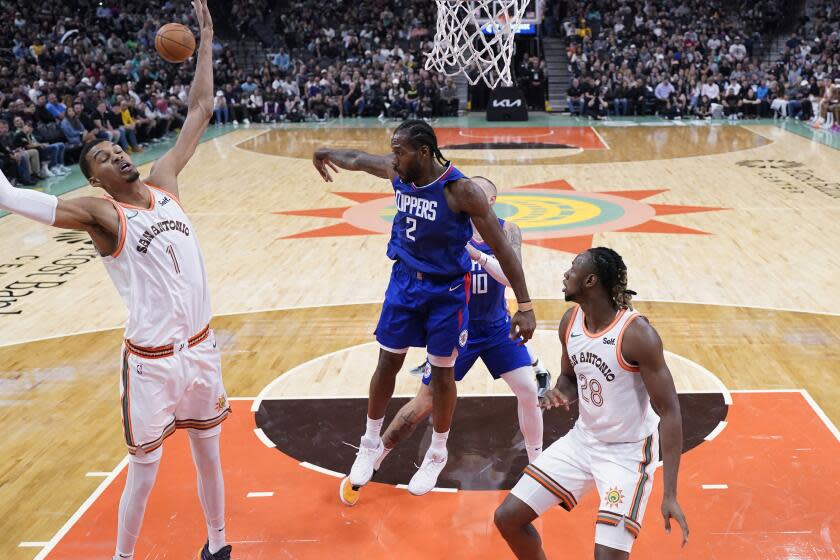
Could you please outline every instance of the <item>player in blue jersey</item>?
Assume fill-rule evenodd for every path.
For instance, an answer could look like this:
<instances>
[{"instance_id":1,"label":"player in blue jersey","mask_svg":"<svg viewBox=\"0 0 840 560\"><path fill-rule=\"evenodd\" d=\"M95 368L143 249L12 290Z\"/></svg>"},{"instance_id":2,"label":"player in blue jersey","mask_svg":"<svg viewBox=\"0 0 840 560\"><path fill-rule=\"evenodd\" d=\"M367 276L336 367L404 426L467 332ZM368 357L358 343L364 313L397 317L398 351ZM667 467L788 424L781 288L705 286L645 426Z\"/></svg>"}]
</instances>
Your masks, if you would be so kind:
<instances>
[{"instance_id":1,"label":"player in blue jersey","mask_svg":"<svg viewBox=\"0 0 840 560\"><path fill-rule=\"evenodd\" d=\"M415 494L424 494L433 488L447 460L446 444L457 397L453 367L459 352L467 343L471 260L465 247L472 236L473 226L492 249L512 287L518 302L518 310L510 320L509 336L527 341L532 336L536 323L521 265L480 187L461 173L441 154L433 128L423 121L412 120L403 122L395 131L391 141L391 155L383 156L352 150L321 148L314 152L313 163L326 182L332 180L330 172L339 169L360 170L391 181L395 193L396 213L387 252L388 257L395 261L375 334L380 346L378 363L370 384L366 430L349 476L349 490L368 483L385 452L380 434L386 409L394 390L396 375L402 366L409 347L425 347L431 368L434 431L431 444L420 467L409 483L409 490Z\"/></svg>"},{"instance_id":2,"label":"player in blue jersey","mask_svg":"<svg viewBox=\"0 0 840 560\"><path fill-rule=\"evenodd\" d=\"M494 379L503 379L517 397L519 422L529 462L533 461L542 451L543 425L542 412L539 407L537 385L534 380L535 369L542 388L549 389L550 376L537 359L533 359L526 347L509 337L509 314L505 298L505 287L510 285L491 249L476 232L466 247L472 260L471 279L471 296L469 304L470 332L466 347L460 351L454 366L454 379L460 382L479 357L484 362ZM409 437L418 424L426 419L432 410L431 370L427 362L413 370L423 374L422 382L415 397L403 406L388 426L383 437L384 452L378 463L401 441ZM517 224L499 219L500 224L517 257L521 260L521 232ZM471 177L472 181L481 187L491 205L495 203L497 191L492 181L482 177ZM355 505L360 493L349 488L349 480L344 478L340 499L347 505Z\"/></svg>"}]
</instances>

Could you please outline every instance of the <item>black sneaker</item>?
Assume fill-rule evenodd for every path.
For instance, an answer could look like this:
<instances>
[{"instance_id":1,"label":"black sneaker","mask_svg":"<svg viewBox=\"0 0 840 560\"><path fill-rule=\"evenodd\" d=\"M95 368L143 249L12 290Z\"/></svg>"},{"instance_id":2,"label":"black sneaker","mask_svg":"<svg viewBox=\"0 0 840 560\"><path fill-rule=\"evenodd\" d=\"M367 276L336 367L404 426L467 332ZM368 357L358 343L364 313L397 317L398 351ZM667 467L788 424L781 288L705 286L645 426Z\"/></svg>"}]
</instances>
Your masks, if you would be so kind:
<instances>
[{"instance_id":1,"label":"black sneaker","mask_svg":"<svg viewBox=\"0 0 840 560\"><path fill-rule=\"evenodd\" d=\"M215 553L211 554L209 550L209 542L206 542L200 553L200 560L231 560L232 545L227 545L223 547Z\"/></svg>"}]
</instances>

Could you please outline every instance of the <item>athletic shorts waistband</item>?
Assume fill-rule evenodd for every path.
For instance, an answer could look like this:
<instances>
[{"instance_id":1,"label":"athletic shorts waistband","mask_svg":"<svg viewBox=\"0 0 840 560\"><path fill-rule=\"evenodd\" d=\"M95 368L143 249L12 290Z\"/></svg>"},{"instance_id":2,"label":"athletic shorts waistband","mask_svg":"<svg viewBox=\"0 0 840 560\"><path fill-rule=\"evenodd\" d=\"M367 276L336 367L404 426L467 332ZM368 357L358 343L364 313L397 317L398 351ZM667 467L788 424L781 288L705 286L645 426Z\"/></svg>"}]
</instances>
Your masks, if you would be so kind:
<instances>
[{"instance_id":1,"label":"athletic shorts waistband","mask_svg":"<svg viewBox=\"0 0 840 560\"><path fill-rule=\"evenodd\" d=\"M157 347L145 347L137 345L126 339L125 344L126 348L132 353L138 356L151 359L160 358L164 358L173 356L175 352L175 344L170 344ZM210 325L208 324L200 331L191 337L186 342L186 347L191 348L202 343L209 337L210 331Z\"/></svg>"}]
</instances>

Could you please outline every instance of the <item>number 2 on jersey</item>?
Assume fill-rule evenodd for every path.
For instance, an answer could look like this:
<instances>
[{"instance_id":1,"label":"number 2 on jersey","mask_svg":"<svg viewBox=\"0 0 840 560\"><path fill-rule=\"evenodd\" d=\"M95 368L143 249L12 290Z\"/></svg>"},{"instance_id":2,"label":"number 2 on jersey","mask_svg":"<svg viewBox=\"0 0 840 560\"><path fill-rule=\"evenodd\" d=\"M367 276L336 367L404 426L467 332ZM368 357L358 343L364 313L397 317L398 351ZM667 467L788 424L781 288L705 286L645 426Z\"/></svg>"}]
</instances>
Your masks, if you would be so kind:
<instances>
[{"instance_id":1,"label":"number 2 on jersey","mask_svg":"<svg viewBox=\"0 0 840 560\"><path fill-rule=\"evenodd\" d=\"M167 254L171 257L176 273L179 274L181 273L174 249L172 245L168 245L166 249Z\"/></svg>"},{"instance_id":2,"label":"number 2 on jersey","mask_svg":"<svg viewBox=\"0 0 840 560\"><path fill-rule=\"evenodd\" d=\"M417 220L413 217L407 216L406 218L407 226L405 232L407 238L413 241L416 241L415 237L411 234L416 230L417 226Z\"/></svg>"},{"instance_id":3,"label":"number 2 on jersey","mask_svg":"<svg viewBox=\"0 0 840 560\"><path fill-rule=\"evenodd\" d=\"M578 378L580 382L579 391L580 398L587 402L589 402L595 406L600 408L603 404L602 386L598 380L594 379L588 381L585 375L579 373ZM587 398L586 393L590 393Z\"/></svg>"}]
</instances>

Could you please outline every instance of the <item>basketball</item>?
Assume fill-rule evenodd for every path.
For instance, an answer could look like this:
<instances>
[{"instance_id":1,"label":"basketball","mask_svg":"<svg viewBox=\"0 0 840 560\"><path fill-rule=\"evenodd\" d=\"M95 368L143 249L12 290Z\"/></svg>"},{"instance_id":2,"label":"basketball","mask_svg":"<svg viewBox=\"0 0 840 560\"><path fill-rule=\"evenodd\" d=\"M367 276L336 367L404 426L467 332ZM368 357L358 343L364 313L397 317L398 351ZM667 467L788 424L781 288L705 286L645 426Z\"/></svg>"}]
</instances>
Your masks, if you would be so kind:
<instances>
[{"instance_id":1,"label":"basketball","mask_svg":"<svg viewBox=\"0 0 840 560\"><path fill-rule=\"evenodd\" d=\"M195 49L195 39L191 31L184 25L177 23L169 23L162 26L158 31L155 37L155 48L159 55L166 61L172 63L180 63L191 57Z\"/></svg>"}]
</instances>

